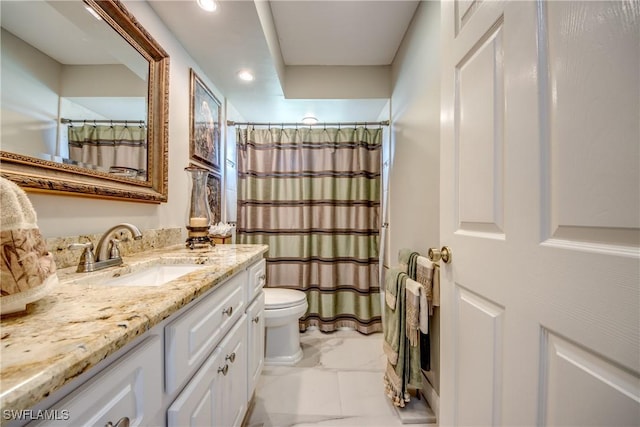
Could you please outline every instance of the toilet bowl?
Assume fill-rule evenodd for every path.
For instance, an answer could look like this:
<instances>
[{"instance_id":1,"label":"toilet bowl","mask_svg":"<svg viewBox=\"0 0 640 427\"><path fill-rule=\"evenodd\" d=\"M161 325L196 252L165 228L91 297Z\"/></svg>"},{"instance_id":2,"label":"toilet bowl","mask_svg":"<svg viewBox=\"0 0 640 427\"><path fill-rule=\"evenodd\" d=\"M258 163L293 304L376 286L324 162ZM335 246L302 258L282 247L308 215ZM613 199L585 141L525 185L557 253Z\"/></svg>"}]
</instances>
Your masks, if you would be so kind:
<instances>
[{"instance_id":1,"label":"toilet bowl","mask_svg":"<svg viewBox=\"0 0 640 427\"><path fill-rule=\"evenodd\" d=\"M297 290L278 288L264 288L265 296L265 315L266 343L264 365L293 365L301 359L303 354L300 345L298 319L306 312L308 305L305 293Z\"/></svg>"}]
</instances>

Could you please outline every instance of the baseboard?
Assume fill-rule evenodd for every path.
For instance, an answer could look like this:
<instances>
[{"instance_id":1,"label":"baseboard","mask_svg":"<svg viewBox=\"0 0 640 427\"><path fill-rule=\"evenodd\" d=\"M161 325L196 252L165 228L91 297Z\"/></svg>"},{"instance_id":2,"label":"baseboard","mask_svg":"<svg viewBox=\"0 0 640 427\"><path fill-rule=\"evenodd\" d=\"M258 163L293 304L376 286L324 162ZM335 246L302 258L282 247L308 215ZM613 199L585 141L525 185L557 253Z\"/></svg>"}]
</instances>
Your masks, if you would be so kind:
<instances>
[{"instance_id":1,"label":"baseboard","mask_svg":"<svg viewBox=\"0 0 640 427\"><path fill-rule=\"evenodd\" d=\"M424 398L427 402L433 411L437 421L439 418L439 396L436 391L423 373L423 388L421 389L421 393Z\"/></svg>"}]
</instances>

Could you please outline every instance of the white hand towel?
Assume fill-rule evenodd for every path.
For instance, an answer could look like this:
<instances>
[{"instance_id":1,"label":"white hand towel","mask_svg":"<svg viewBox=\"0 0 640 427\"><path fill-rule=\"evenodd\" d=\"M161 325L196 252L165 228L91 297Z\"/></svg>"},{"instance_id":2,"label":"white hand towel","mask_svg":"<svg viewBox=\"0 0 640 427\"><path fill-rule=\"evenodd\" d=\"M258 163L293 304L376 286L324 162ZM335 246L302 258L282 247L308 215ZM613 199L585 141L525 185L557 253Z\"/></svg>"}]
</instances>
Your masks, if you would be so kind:
<instances>
[{"instance_id":1,"label":"white hand towel","mask_svg":"<svg viewBox=\"0 0 640 427\"><path fill-rule=\"evenodd\" d=\"M416 277L417 281L423 286L425 292L428 305L428 311L429 315L433 315L433 280L434 274L435 264L431 262L428 258L421 256L417 257Z\"/></svg>"},{"instance_id":2,"label":"white hand towel","mask_svg":"<svg viewBox=\"0 0 640 427\"><path fill-rule=\"evenodd\" d=\"M406 291L407 329L407 336L410 340L414 337L409 335L409 330L415 331L415 339L418 340L417 332L418 328L423 334L428 334L429 330L428 322L429 310L429 305L426 292L424 286L420 283L411 279L407 279L405 287Z\"/></svg>"}]
</instances>

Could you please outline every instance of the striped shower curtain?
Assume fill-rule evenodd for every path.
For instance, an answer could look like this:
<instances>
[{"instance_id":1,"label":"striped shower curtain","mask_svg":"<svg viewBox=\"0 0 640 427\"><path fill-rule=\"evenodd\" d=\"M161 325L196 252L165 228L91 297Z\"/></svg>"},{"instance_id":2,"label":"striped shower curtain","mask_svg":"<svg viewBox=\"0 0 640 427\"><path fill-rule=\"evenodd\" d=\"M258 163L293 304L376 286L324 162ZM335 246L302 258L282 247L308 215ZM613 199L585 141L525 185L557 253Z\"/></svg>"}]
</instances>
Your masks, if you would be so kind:
<instances>
[{"instance_id":1,"label":"striped shower curtain","mask_svg":"<svg viewBox=\"0 0 640 427\"><path fill-rule=\"evenodd\" d=\"M147 132L146 127L137 125L96 125L86 124L81 126L69 126L68 132L69 155L72 160L101 167L107 170L125 168L123 169L135 170L140 178L146 179L147 161L147 144L146 140Z\"/></svg>"},{"instance_id":2,"label":"striped shower curtain","mask_svg":"<svg viewBox=\"0 0 640 427\"><path fill-rule=\"evenodd\" d=\"M365 334L382 331L378 263L378 250L380 221L381 129L357 128L303 128L237 129L238 159L238 214L237 235L240 243L256 243L270 245L267 257L267 286L303 290L306 294L310 308L300 321L301 331L312 325L326 332L349 326Z\"/></svg>"}]
</instances>

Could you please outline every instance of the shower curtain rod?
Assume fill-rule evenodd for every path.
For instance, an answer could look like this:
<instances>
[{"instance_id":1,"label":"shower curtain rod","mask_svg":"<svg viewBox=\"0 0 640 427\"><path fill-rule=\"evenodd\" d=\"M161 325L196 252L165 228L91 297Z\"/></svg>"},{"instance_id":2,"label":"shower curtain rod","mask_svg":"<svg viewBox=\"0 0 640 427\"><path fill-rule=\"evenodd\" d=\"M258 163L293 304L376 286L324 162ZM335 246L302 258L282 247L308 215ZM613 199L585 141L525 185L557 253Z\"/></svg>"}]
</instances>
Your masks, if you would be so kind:
<instances>
[{"instance_id":1,"label":"shower curtain rod","mask_svg":"<svg viewBox=\"0 0 640 427\"><path fill-rule=\"evenodd\" d=\"M390 121L366 122L320 122L313 124L307 124L299 122L282 123L260 122L238 122L227 120L227 126L272 126L276 127L293 126L299 127L328 126L355 126L360 125L365 126L388 126Z\"/></svg>"},{"instance_id":2,"label":"shower curtain rod","mask_svg":"<svg viewBox=\"0 0 640 427\"><path fill-rule=\"evenodd\" d=\"M100 120L86 119L70 119L60 118L60 122L64 124L75 123L93 124L100 123L106 123L111 124L115 123L134 124L144 125L146 121L142 120L110 120L104 119Z\"/></svg>"}]
</instances>

